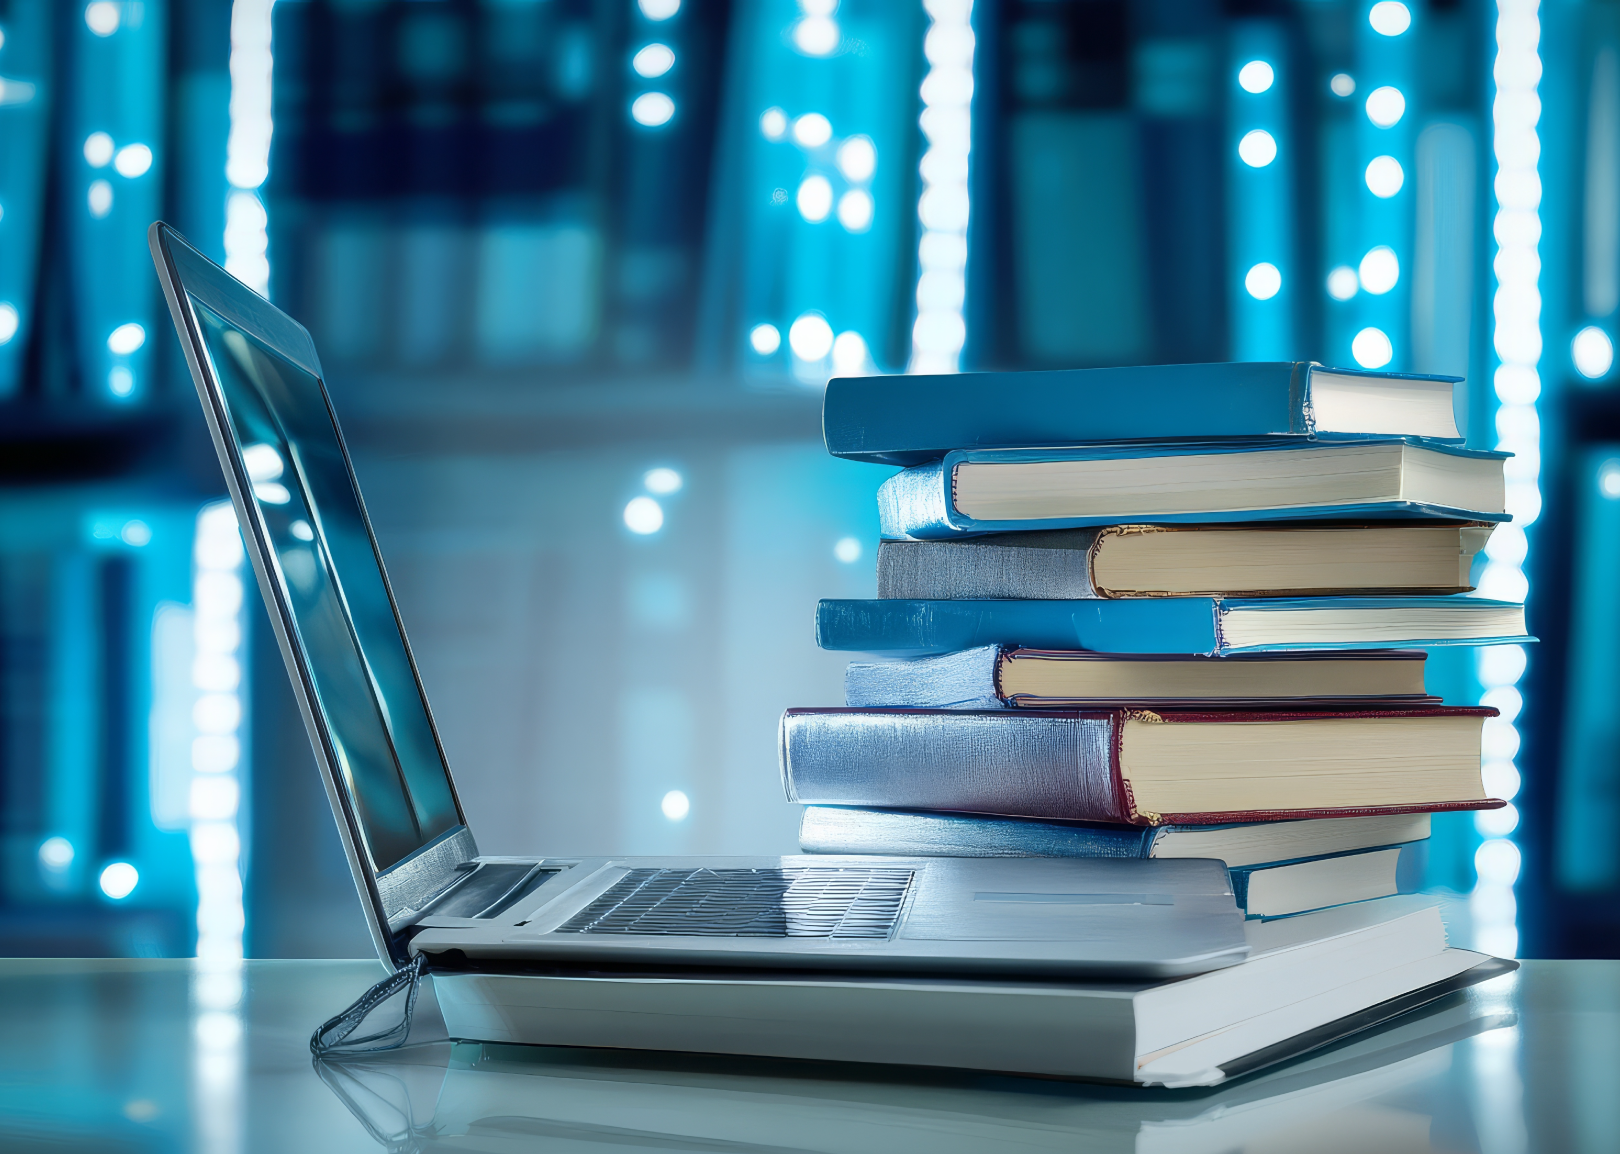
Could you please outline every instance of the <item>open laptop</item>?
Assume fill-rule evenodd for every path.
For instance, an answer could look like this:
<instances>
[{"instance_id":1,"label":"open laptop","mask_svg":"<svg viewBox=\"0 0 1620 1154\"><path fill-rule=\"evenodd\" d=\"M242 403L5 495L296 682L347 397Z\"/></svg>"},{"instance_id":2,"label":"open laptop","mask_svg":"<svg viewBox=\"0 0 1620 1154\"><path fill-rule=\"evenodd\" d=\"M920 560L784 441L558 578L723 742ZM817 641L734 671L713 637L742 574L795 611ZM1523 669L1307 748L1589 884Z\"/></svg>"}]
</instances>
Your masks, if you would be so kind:
<instances>
[{"instance_id":1,"label":"open laptop","mask_svg":"<svg viewBox=\"0 0 1620 1154\"><path fill-rule=\"evenodd\" d=\"M416 953L494 972L575 966L842 973L1032 974L1143 979L1197 973L1244 961L1249 949L1224 865L1212 860L913 859L856 857L511 858L481 856L455 789L308 332L159 222L148 232L153 256L219 456L253 566L304 717L378 953L390 967L404 967Z\"/></svg>"}]
</instances>

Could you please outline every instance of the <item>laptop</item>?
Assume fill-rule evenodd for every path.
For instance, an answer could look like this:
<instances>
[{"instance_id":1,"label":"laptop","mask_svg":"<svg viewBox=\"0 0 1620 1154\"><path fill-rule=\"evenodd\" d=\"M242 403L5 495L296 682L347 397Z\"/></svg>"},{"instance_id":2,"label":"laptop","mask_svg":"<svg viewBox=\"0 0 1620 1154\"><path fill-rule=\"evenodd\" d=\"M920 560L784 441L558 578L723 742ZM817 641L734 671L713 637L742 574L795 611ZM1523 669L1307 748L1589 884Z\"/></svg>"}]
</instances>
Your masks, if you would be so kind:
<instances>
[{"instance_id":1,"label":"laptop","mask_svg":"<svg viewBox=\"0 0 1620 1154\"><path fill-rule=\"evenodd\" d=\"M1243 922L1222 863L1212 860L913 859L881 857L495 857L482 855L461 806L308 331L158 222L148 231L152 253L221 463L247 548L304 719L379 956L397 970L426 953L430 964L497 973L635 971L854 975L1051 976L1141 980L1194 974L1240 963L1248 954Z\"/></svg>"}]
</instances>

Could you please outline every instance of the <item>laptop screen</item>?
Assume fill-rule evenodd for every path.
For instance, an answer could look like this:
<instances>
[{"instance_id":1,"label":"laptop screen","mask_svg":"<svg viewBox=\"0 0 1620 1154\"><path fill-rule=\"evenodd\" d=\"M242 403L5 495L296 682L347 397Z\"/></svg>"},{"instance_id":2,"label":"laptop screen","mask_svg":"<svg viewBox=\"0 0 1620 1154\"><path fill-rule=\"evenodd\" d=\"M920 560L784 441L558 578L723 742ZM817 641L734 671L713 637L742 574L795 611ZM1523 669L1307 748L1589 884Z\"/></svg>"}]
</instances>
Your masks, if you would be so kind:
<instances>
[{"instance_id":1,"label":"laptop screen","mask_svg":"<svg viewBox=\"0 0 1620 1154\"><path fill-rule=\"evenodd\" d=\"M228 427L252 484L251 497L263 522L277 581L291 610L293 642L303 649L315 707L322 713L340 772L375 871L382 872L461 824L449 778L337 432L318 379L191 297L205 347L227 409Z\"/></svg>"}]
</instances>

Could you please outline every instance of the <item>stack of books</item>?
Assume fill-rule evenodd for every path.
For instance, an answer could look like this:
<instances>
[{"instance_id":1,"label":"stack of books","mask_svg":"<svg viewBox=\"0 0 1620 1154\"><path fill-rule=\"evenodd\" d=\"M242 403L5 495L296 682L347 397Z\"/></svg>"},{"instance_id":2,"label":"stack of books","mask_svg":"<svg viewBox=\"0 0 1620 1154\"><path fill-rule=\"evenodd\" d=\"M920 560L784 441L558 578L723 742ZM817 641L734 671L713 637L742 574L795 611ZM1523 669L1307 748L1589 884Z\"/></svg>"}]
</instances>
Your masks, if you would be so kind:
<instances>
[{"instance_id":1,"label":"stack of books","mask_svg":"<svg viewBox=\"0 0 1620 1154\"><path fill-rule=\"evenodd\" d=\"M1221 858L1250 920L1296 917L1386 898L1390 917L1406 916L1412 903L1392 900L1420 886L1432 812L1500 808L1481 782L1481 728L1491 709L1449 707L1425 693L1423 648L1527 642L1523 606L1473 597L1470 572L1496 524L1505 521L1503 454L1464 449L1452 413L1453 379L1344 372L1306 364L1270 363L833 380L823 423L834 456L904 466L881 486L876 599L821 601L816 628L821 647L882 656L848 666L844 707L788 710L781 725L781 769L789 800L805 805L800 845L812 853Z\"/></svg>"}]
</instances>

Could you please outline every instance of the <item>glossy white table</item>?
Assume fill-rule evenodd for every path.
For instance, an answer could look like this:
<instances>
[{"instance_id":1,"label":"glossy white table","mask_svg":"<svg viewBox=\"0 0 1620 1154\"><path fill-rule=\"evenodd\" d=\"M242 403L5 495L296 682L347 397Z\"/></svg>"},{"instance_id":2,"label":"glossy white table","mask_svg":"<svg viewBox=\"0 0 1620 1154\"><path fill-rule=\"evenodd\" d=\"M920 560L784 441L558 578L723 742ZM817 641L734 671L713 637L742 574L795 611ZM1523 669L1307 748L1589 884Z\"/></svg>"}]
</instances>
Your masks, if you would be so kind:
<instances>
[{"instance_id":1,"label":"glossy white table","mask_svg":"<svg viewBox=\"0 0 1620 1154\"><path fill-rule=\"evenodd\" d=\"M994 1150L1087 1152L1448 1151L1620 1151L1620 962L1528 961L1521 970L1345 1044L1211 1091L1153 1091L989 1075L591 1050L424 1044L366 1062L314 1068L307 1047L309 1032L382 974L375 962L254 962L212 973L185 960L0 961L0 1148L246 1152L399 1151L818 1151L951 1154ZM433 1035L432 1001L425 997L419 1035Z\"/></svg>"}]
</instances>

